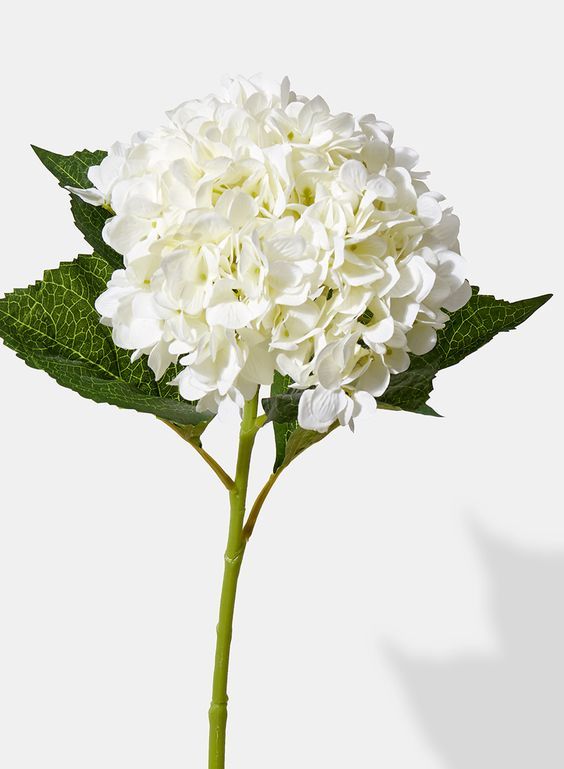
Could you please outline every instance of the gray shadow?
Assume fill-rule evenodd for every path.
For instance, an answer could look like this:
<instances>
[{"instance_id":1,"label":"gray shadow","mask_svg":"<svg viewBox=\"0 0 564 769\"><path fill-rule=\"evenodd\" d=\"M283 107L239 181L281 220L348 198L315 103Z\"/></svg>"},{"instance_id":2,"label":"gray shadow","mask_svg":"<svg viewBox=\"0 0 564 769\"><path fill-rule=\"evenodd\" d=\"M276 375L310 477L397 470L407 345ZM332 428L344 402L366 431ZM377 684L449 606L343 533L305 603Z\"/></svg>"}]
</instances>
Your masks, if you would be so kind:
<instances>
[{"instance_id":1,"label":"gray shadow","mask_svg":"<svg viewBox=\"0 0 564 769\"><path fill-rule=\"evenodd\" d=\"M490 608L499 650L494 654L467 654L442 660L409 656L395 649L389 652L389 657L411 701L414 710L431 744L448 769L564 769L564 555L538 553L516 549L478 530L474 536L490 583Z\"/></svg>"}]
</instances>

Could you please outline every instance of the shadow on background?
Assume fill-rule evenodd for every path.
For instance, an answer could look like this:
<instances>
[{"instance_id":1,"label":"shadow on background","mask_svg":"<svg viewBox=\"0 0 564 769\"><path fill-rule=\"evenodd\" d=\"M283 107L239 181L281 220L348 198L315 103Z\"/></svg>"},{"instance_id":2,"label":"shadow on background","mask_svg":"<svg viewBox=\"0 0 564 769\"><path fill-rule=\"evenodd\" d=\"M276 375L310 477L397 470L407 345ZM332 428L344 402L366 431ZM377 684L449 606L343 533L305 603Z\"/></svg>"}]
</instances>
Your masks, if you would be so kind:
<instances>
[{"instance_id":1,"label":"shadow on background","mask_svg":"<svg viewBox=\"0 0 564 769\"><path fill-rule=\"evenodd\" d=\"M437 753L443 758L448 769L564 769L564 555L535 553L516 549L488 536L481 531L476 533L477 545L490 582L490 607L499 651L493 654L469 654L442 661L408 656L396 650L389 652L392 665L400 677L424 730Z\"/></svg>"}]
</instances>

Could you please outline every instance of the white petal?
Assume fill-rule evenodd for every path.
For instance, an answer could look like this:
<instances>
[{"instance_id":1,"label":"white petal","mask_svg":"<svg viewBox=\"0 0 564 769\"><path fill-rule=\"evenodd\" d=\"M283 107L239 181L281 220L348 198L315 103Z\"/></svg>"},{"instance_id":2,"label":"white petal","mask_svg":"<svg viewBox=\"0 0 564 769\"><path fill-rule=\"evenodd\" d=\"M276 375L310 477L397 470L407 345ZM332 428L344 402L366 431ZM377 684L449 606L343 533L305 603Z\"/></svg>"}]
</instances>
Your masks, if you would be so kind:
<instances>
[{"instance_id":1,"label":"white petal","mask_svg":"<svg viewBox=\"0 0 564 769\"><path fill-rule=\"evenodd\" d=\"M439 204L431 194L425 194L417 199L417 213L419 218L426 227L432 227L438 224L442 218L442 210Z\"/></svg>"},{"instance_id":2,"label":"white petal","mask_svg":"<svg viewBox=\"0 0 564 769\"><path fill-rule=\"evenodd\" d=\"M73 194L79 197L87 203L96 206L102 206L105 202L105 196L100 191L93 187L93 188L84 189L67 186L66 189L70 191Z\"/></svg>"},{"instance_id":3,"label":"white petal","mask_svg":"<svg viewBox=\"0 0 564 769\"><path fill-rule=\"evenodd\" d=\"M265 243L265 252L269 258L288 260L292 261L299 259L303 256L306 244L303 238L298 236L290 237L277 237L270 240Z\"/></svg>"},{"instance_id":4,"label":"white petal","mask_svg":"<svg viewBox=\"0 0 564 769\"><path fill-rule=\"evenodd\" d=\"M354 426L353 419L355 415L355 401L347 395L346 398L346 403L344 409L341 410L338 416L339 423L343 426L350 425L350 429L354 431Z\"/></svg>"},{"instance_id":5,"label":"white petal","mask_svg":"<svg viewBox=\"0 0 564 769\"><path fill-rule=\"evenodd\" d=\"M150 221L130 216L117 216L108 220L104 226L103 231L103 235L104 241L119 253L125 255L145 237L149 234L151 227Z\"/></svg>"},{"instance_id":6,"label":"white petal","mask_svg":"<svg viewBox=\"0 0 564 769\"><path fill-rule=\"evenodd\" d=\"M413 326L418 314L420 308L420 304L409 297L398 299L393 299L391 303L391 314L397 322L405 326L409 327Z\"/></svg>"},{"instance_id":7,"label":"white petal","mask_svg":"<svg viewBox=\"0 0 564 769\"><path fill-rule=\"evenodd\" d=\"M340 411L346 407L346 401L347 397L343 391L329 391L318 385L316 388L304 391L299 401L298 422L302 428L324 433L337 419Z\"/></svg>"},{"instance_id":8,"label":"white petal","mask_svg":"<svg viewBox=\"0 0 564 769\"><path fill-rule=\"evenodd\" d=\"M356 383L357 390L365 391L376 397L384 393L388 386L390 379L390 372L380 357L374 358L369 367Z\"/></svg>"},{"instance_id":9,"label":"white petal","mask_svg":"<svg viewBox=\"0 0 564 769\"><path fill-rule=\"evenodd\" d=\"M181 395L185 399L191 401L199 401L207 392L200 386L194 383L190 375L189 371L181 372L181 373L172 383L177 384Z\"/></svg>"},{"instance_id":10,"label":"white petal","mask_svg":"<svg viewBox=\"0 0 564 769\"><path fill-rule=\"evenodd\" d=\"M175 355L170 354L167 343L159 342L151 351L148 357L148 364L154 373L157 380L161 379L167 369L176 359Z\"/></svg>"},{"instance_id":11,"label":"white petal","mask_svg":"<svg viewBox=\"0 0 564 769\"><path fill-rule=\"evenodd\" d=\"M354 415L355 419L358 416L362 418L373 416L377 410L377 402L373 396L364 391L360 391L353 393L352 398L356 406Z\"/></svg>"},{"instance_id":12,"label":"white petal","mask_svg":"<svg viewBox=\"0 0 564 769\"><path fill-rule=\"evenodd\" d=\"M131 304L131 310L135 317L140 318L156 320L161 319L161 313L159 313L153 294L145 291L137 291L133 297Z\"/></svg>"},{"instance_id":13,"label":"white petal","mask_svg":"<svg viewBox=\"0 0 564 769\"><path fill-rule=\"evenodd\" d=\"M394 320L392 316L389 316L368 327L363 332L363 337L369 346L373 344L386 342L391 338L394 332Z\"/></svg>"},{"instance_id":14,"label":"white petal","mask_svg":"<svg viewBox=\"0 0 564 769\"><path fill-rule=\"evenodd\" d=\"M386 364L389 369L391 374L397 374L407 370L410 364L410 358L406 351L402 349L388 349L386 356Z\"/></svg>"},{"instance_id":15,"label":"white petal","mask_svg":"<svg viewBox=\"0 0 564 769\"><path fill-rule=\"evenodd\" d=\"M436 331L432 326L422 323L417 323L407 334L407 339L410 351L417 355L423 355L433 349L437 340Z\"/></svg>"},{"instance_id":16,"label":"white petal","mask_svg":"<svg viewBox=\"0 0 564 769\"><path fill-rule=\"evenodd\" d=\"M273 379L275 364L275 357L273 352L269 352L264 346L260 345L255 347L250 350L248 358L242 370L242 375L255 384L270 385Z\"/></svg>"},{"instance_id":17,"label":"white petal","mask_svg":"<svg viewBox=\"0 0 564 769\"><path fill-rule=\"evenodd\" d=\"M457 242L460 226L460 221L458 217L450 212L444 212L442 219L436 226L426 233L427 237L431 236L433 240L447 248L453 248Z\"/></svg>"},{"instance_id":18,"label":"white petal","mask_svg":"<svg viewBox=\"0 0 564 769\"><path fill-rule=\"evenodd\" d=\"M130 288L112 287L111 286L97 298L95 302L95 310L103 317L112 319L117 311L121 301L125 296L129 296L134 289Z\"/></svg>"},{"instance_id":19,"label":"white petal","mask_svg":"<svg viewBox=\"0 0 564 769\"><path fill-rule=\"evenodd\" d=\"M410 170L416 165L419 160L419 154L409 147L396 147L394 151L394 164Z\"/></svg>"},{"instance_id":20,"label":"white petal","mask_svg":"<svg viewBox=\"0 0 564 769\"><path fill-rule=\"evenodd\" d=\"M321 386L329 390L335 390L339 385L342 378L342 369L339 361L332 351L323 356L318 362L316 368L317 373Z\"/></svg>"},{"instance_id":21,"label":"white petal","mask_svg":"<svg viewBox=\"0 0 564 769\"><path fill-rule=\"evenodd\" d=\"M341 167L339 173L339 179L343 185L354 192L360 194L365 189L368 177L368 173L365 165L357 160L347 160Z\"/></svg>"},{"instance_id":22,"label":"white petal","mask_svg":"<svg viewBox=\"0 0 564 769\"><path fill-rule=\"evenodd\" d=\"M367 168L370 173L378 173L382 168L388 157L390 150L388 142L378 138L374 138L363 146L361 152L361 159L366 164Z\"/></svg>"},{"instance_id":23,"label":"white petal","mask_svg":"<svg viewBox=\"0 0 564 769\"><path fill-rule=\"evenodd\" d=\"M217 212L228 220L234 227L239 228L257 215L258 211L258 204L251 196L239 190L226 190L218 200L215 207Z\"/></svg>"},{"instance_id":24,"label":"white petal","mask_svg":"<svg viewBox=\"0 0 564 769\"><path fill-rule=\"evenodd\" d=\"M206 310L206 318L208 323L213 326L222 326L228 329L236 329L246 326L252 318L253 314L250 308L246 303L235 300L233 301L216 304Z\"/></svg>"},{"instance_id":25,"label":"white petal","mask_svg":"<svg viewBox=\"0 0 564 769\"><path fill-rule=\"evenodd\" d=\"M126 349L150 348L160 340L161 336L161 324L157 321L142 319L135 319L129 325L121 324L114 327L112 334L115 344Z\"/></svg>"},{"instance_id":26,"label":"white petal","mask_svg":"<svg viewBox=\"0 0 564 769\"><path fill-rule=\"evenodd\" d=\"M468 281L465 281L443 304L444 308L449 311L455 311L461 308L468 302L472 295L472 289Z\"/></svg>"},{"instance_id":27,"label":"white petal","mask_svg":"<svg viewBox=\"0 0 564 769\"><path fill-rule=\"evenodd\" d=\"M372 199L386 201L393 200L397 192L395 185L388 179L382 176L370 179L367 185L367 189Z\"/></svg>"}]
</instances>

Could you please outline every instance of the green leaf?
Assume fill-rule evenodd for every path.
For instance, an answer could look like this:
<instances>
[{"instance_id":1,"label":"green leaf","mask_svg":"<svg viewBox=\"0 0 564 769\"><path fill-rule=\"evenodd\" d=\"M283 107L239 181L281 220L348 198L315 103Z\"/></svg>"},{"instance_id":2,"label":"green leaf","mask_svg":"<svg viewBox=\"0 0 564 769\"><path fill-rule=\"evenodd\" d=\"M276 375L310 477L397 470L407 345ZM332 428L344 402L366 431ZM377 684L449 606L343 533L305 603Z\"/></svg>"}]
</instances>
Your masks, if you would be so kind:
<instances>
[{"instance_id":1,"label":"green leaf","mask_svg":"<svg viewBox=\"0 0 564 769\"><path fill-rule=\"evenodd\" d=\"M441 418L443 416L437 412L428 404L424 404L424 405L416 409L409 410L413 413L429 416L437 417ZM378 408L385 410L400 411L404 410L398 406L390 405L380 400L378 403Z\"/></svg>"},{"instance_id":2,"label":"green leaf","mask_svg":"<svg viewBox=\"0 0 564 769\"><path fill-rule=\"evenodd\" d=\"M107 220L113 215L102 207L90 205L75 195L71 195L71 210L76 226L82 233L85 239L88 243L98 255L104 258L113 269L118 269L123 268L123 257L103 241L102 230Z\"/></svg>"},{"instance_id":3,"label":"green leaf","mask_svg":"<svg viewBox=\"0 0 564 769\"><path fill-rule=\"evenodd\" d=\"M268 421L272 421L276 423L285 423L295 421L297 415L299 402L301 395L301 391L281 392L278 395L274 390L274 383L271 387L271 397L262 399L263 407L268 418ZM281 375L275 374L275 383L276 377Z\"/></svg>"},{"instance_id":4,"label":"green leaf","mask_svg":"<svg viewBox=\"0 0 564 769\"><path fill-rule=\"evenodd\" d=\"M93 186L86 175L90 166L99 165L107 153L101 150L94 151L82 150L68 156L58 154L32 145L32 148L46 168L57 178L61 187L65 188L69 186L84 189ZM100 206L94 206L87 203L75 195L71 195L71 209L76 226L81 232L85 239L98 255L103 257L115 270L123 266L123 261L121 256L109 246L105 242L102 237L102 230L107 220L112 214Z\"/></svg>"},{"instance_id":5,"label":"green leaf","mask_svg":"<svg viewBox=\"0 0 564 769\"><path fill-rule=\"evenodd\" d=\"M292 380L288 377L275 372L274 379L271 388L271 396L262 400L262 404L268 421L272 421L275 440L275 461L273 469L274 474L281 471L292 461L308 447L318 442L328 435L338 425L337 421L326 433L321 433L304 429L298 426L297 419L298 407L301 391L289 390Z\"/></svg>"},{"instance_id":6,"label":"green leaf","mask_svg":"<svg viewBox=\"0 0 564 769\"><path fill-rule=\"evenodd\" d=\"M87 175L88 171L91 166L99 165L108 153L102 150L92 151L86 150L78 151L69 156L61 155L32 145L32 148L45 167L58 179L60 186L65 187L70 186L84 189L92 187Z\"/></svg>"},{"instance_id":7,"label":"green leaf","mask_svg":"<svg viewBox=\"0 0 564 769\"><path fill-rule=\"evenodd\" d=\"M525 321L538 309L547 302L551 295L545 295L511 303L478 293L479 289L474 286L472 297L464 307L452 314L444 329L437 334L437 343L433 350L423 356L411 355L411 363L408 370L392 377L389 387L378 402L403 410L421 413L429 413L430 407L426 406L426 402L433 388L433 379L439 371L454 365L490 341L498 333L511 330Z\"/></svg>"},{"instance_id":8,"label":"green leaf","mask_svg":"<svg viewBox=\"0 0 564 769\"><path fill-rule=\"evenodd\" d=\"M61 264L58 269L46 271L43 280L25 289L17 289L0 300L0 333L6 345L12 349L31 367L44 370L59 383L92 400L152 414L180 425L195 425L209 422L214 415L196 412L195 404L182 400L176 387L156 381L144 358L132 363L129 352L115 346L109 328L101 324L94 306L95 299L104 291L112 270L105 260L94 254L78 257L74 262ZM175 376L177 368L171 367L166 374L167 382Z\"/></svg>"},{"instance_id":9,"label":"green leaf","mask_svg":"<svg viewBox=\"0 0 564 769\"><path fill-rule=\"evenodd\" d=\"M297 404L299 400L299 393L287 393L292 380L288 377L275 372L270 391L271 399L263 399L262 404L269 421L273 421L273 426L275 442L275 454L274 473L283 464L286 454L286 445L290 437L297 427ZM285 407L293 398L290 408Z\"/></svg>"},{"instance_id":10,"label":"green leaf","mask_svg":"<svg viewBox=\"0 0 564 769\"><path fill-rule=\"evenodd\" d=\"M474 286L472 297L464 307L452 314L444 329L438 332L436 347L424 356L411 355L411 363L408 370L392 377L388 389L378 400L379 407L440 417L426 402L433 388L434 377L441 370L454 365L490 341L498 333L511 330L522 323L551 298L550 294L511 303L494 297L479 294L479 289ZM301 392L289 393L284 390L271 393L271 397L263 400L264 409L270 420L287 424L295 424ZM280 462L281 449L277 445L277 462Z\"/></svg>"},{"instance_id":11,"label":"green leaf","mask_svg":"<svg viewBox=\"0 0 564 769\"><path fill-rule=\"evenodd\" d=\"M298 426L289 434L285 447L285 452L283 460L278 467L274 466L274 472L283 470L296 458L305 450L323 439L340 425L336 422L324 433L304 429Z\"/></svg>"}]
</instances>

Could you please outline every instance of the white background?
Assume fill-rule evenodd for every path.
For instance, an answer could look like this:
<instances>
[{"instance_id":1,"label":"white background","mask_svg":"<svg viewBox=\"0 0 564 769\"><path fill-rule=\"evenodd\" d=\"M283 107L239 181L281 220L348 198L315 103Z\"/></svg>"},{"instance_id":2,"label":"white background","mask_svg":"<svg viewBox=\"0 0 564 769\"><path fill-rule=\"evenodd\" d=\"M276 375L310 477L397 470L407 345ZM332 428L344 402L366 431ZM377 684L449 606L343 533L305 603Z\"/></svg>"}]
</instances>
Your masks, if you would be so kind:
<instances>
[{"instance_id":1,"label":"white background","mask_svg":"<svg viewBox=\"0 0 564 769\"><path fill-rule=\"evenodd\" d=\"M398 142L417 148L436 188L446 193L462 219L461 241L473 282L502 298L516 299L553 291L557 296L519 330L502 336L456 368L439 375L431 402L445 420L383 412L358 426L355 436L342 429L300 459L273 491L247 553L240 585L232 662L229 769L378 767L388 769L554 769L564 766L564 741L559 720L564 703L564 521L562 499L562 359L563 275L561 26L554 2L266 3L117 2L12 4L0 51L3 80L0 289L26 285L85 247L71 220L67 197L29 149L30 142L61 152L102 147L162 121L164 110L214 89L223 73L290 75L298 92L323 95L335 111L373 112L395 125ZM85 401L1 349L0 766L4 769L174 769L204 767L213 639L227 517L225 492L194 452L152 418ZM228 464L233 461L234 425L213 423L207 444ZM267 475L272 461L272 435L266 429L259 440L253 488Z\"/></svg>"}]
</instances>

